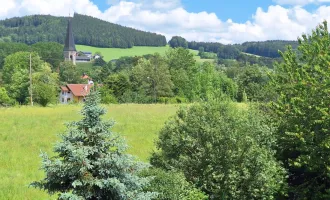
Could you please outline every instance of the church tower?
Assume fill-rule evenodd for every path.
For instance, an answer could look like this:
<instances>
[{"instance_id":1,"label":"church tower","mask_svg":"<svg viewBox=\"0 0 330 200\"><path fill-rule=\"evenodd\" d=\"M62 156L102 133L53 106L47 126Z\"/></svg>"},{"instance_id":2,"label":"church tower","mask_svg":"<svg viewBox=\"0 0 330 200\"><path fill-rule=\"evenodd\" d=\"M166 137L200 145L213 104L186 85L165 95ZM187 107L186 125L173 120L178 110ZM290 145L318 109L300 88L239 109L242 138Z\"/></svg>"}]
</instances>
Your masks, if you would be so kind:
<instances>
[{"instance_id":1,"label":"church tower","mask_svg":"<svg viewBox=\"0 0 330 200\"><path fill-rule=\"evenodd\" d=\"M76 65L76 58L77 52L75 46L74 38L72 30L72 19L73 18L69 17L66 36L63 52L64 54L65 61L70 61L74 64L72 65Z\"/></svg>"}]
</instances>

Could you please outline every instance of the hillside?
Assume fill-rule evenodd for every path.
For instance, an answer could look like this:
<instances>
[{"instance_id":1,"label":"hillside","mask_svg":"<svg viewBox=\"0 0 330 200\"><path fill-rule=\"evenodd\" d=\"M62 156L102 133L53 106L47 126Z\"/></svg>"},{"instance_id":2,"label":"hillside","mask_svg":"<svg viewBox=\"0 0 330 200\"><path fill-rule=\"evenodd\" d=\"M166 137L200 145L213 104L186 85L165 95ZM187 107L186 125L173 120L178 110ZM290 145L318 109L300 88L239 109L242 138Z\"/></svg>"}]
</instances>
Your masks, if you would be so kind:
<instances>
[{"instance_id":1,"label":"hillside","mask_svg":"<svg viewBox=\"0 0 330 200\"><path fill-rule=\"evenodd\" d=\"M138 46L131 48L127 49L109 48L102 48L89 46L83 45L76 45L77 50L80 51L89 51L94 53L97 52L101 52L102 56L104 56L104 60L108 62L108 61L122 57L129 56L142 56L142 55L158 53L162 55L164 55L167 50L171 47L166 46L160 47L156 47Z\"/></svg>"},{"instance_id":2,"label":"hillside","mask_svg":"<svg viewBox=\"0 0 330 200\"><path fill-rule=\"evenodd\" d=\"M240 52L271 58L280 58L278 51L286 51L286 46L290 45L294 49L296 49L298 45L297 41L272 40L268 41L246 42L241 44L225 45L220 43L212 42L197 42L193 41L188 43L188 48L198 50L202 47L205 52L212 52L218 54L219 58L226 59L236 59Z\"/></svg>"},{"instance_id":3,"label":"hillside","mask_svg":"<svg viewBox=\"0 0 330 200\"><path fill-rule=\"evenodd\" d=\"M74 36L76 44L86 45L100 47L130 48L134 46L166 46L166 40L165 36L153 33L137 30L108 22L92 17L75 13L72 22ZM0 41L6 41L19 42L29 44L33 44L41 41L46 42L57 42L63 44L64 42L68 18L66 17L58 17L47 15L35 15L31 16L17 17L4 20L0 20Z\"/></svg>"}]
</instances>

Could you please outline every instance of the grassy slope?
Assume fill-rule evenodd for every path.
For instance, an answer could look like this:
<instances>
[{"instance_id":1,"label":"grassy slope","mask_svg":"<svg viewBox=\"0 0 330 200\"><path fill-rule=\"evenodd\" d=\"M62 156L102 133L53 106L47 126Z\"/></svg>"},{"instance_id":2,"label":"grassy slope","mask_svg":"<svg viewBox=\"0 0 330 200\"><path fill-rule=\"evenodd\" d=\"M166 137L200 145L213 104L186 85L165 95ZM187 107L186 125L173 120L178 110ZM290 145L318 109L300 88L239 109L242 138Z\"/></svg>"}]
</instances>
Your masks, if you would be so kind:
<instances>
[{"instance_id":1,"label":"grassy slope","mask_svg":"<svg viewBox=\"0 0 330 200\"><path fill-rule=\"evenodd\" d=\"M63 123L74 120L80 119L79 111L81 107L77 105L70 105L68 106L59 106L43 108L37 107L28 107L1 109L0 122L0 175L1 179L0 184L0 199L51 199L46 193L32 188L28 188L29 183L35 180L40 180L43 176L43 172L38 170L41 164L41 160L39 156L41 150L52 154L52 148L55 142L60 139L56 136L65 130ZM149 105L123 104L121 105L111 105L106 107L108 111L106 118L114 119L116 123L113 130L125 136L130 147L129 152L137 156L146 162L154 146L154 140L164 123L179 107L175 105Z\"/></svg>"},{"instance_id":2,"label":"grassy slope","mask_svg":"<svg viewBox=\"0 0 330 200\"><path fill-rule=\"evenodd\" d=\"M162 55L166 54L165 53L170 47L167 46L163 47L144 47L139 46L127 49L115 48L104 48L94 47L82 45L76 45L77 50L80 51L91 51L93 54L98 51L101 52L104 57L105 61L108 61L113 59L117 59L124 56L139 56L148 54L152 54L157 52L161 54Z\"/></svg>"},{"instance_id":3,"label":"grassy slope","mask_svg":"<svg viewBox=\"0 0 330 200\"><path fill-rule=\"evenodd\" d=\"M76 45L77 50L80 51L91 51L93 54L98 51L101 52L104 57L104 60L107 61L114 59L117 59L124 56L139 56L148 54L152 54L157 52L161 54L162 55L164 55L166 51L167 51L171 48L169 46L163 47L150 47L142 46L144 47L138 46L129 49L111 48L104 48L94 47L82 45ZM195 55L194 58L195 58L197 62L211 61L212 63L213 59L201 59L198 55L197 57L198 51L196 50L189 50Z\"/></svg>"},{"instance_id":4,"label":"grassy slope","mask_svg":"<svg viewBox=\"0 0 330 200\"><path fill-rule=\"evenodd\" d=\"M198 50L194 50L190 49L189 48L190 52L194 54L194 57L196 61L201 63L202 62L209 61L210 62L214 62L214 59L203 59L199 57L201 56L198 56Z\"/></svg>"}]
</instances>

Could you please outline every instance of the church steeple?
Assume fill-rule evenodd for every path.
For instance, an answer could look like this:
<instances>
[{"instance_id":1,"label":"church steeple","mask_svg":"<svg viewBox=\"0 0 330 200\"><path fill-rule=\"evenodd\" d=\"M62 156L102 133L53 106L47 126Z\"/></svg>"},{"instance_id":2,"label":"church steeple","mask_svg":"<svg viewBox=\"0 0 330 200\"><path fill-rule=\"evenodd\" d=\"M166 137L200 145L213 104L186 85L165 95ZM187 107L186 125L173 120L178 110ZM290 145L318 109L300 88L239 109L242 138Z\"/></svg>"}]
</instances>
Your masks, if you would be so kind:
<instances>
[{"instance_id":1,"label":"church steeple","mask_svg":"<svg viewBox=\"0 0 330 200\"><path fill-rule=\"evenodd\" d=\"M72 30L72 21L70 16L69 18L67 28L67 30L65 42L64 51L76 51L75 45L74 38Z\"/></svg>"},{"instance_id":2,"label":"church steeple","mask_svg":"<svg viewBox=\"0 0 330 200\"><path fill-rule=\"evenodd\" d=\"M76 54L76 50L73 33L72 28L72 19L73 18L69 17L68 21L66 37L63 51L64 55L66 61L72 61L75 66Z\"/></svg>"}]
</instances>

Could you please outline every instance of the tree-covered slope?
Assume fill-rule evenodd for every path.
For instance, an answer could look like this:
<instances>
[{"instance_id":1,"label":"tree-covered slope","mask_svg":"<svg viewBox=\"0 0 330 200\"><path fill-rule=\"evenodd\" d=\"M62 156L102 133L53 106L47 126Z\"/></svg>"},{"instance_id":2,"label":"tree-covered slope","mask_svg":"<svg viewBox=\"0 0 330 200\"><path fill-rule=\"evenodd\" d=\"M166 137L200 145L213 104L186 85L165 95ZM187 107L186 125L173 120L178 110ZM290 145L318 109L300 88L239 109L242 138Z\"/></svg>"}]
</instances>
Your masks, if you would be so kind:
<instances>
[{"instance_id":1,"label":"tree-covered slope","mask_svg":"<svg viewBox=\"0 0 330 200\"><path fill-rule=\"evenodd\" d=\"M100 47L108 47L129 48L135 46L166 46L166 40L165 36L153 33L137 30L108 22L92 17L75 13L72 21L75 40L76 44L86 45ZM47 15L31 15L33 16L17 17L4 20L0 20L0 40L6 41L19 42L29 44L33 44L40 41L47 42L57 42L62 44L64 43L68 17L58 17Z\"/></svg>"},{"instance_id":2,"label":"tree-covered slope","mask_svg":"<svg viewBox=\"0 0 330 200\"><path fill-rule=\"evenodd\" d=\"M241 45L240 46L242 51L251 54L253 54L261 56L275 58L280 57L280 54L278 53L279 49L280 51L284 51L286 50L286 46L290 45L294 49L296 49L298 45L298 42L296 41L273 40L268 40L270 41L254 42L246 42Z\"/></svg>"},{"instance_id":3,"label":"tree-covered slope","mask_svg":"<svg viewBox=\"0 0 330 200\"><path fill-rule=\"evenodd\" d=\"M197 42L193 41L188 43L188 48L198 50L202 47L205 52L212 52L217 53L220 58L225 59L236 59L240 52L266 57L273 58L280 58L279 50L283 51L286 50L286 46L291 45L293 49L296 49L298 45L297 41L274 40L268 40L270 41L247 42L240 44L229 45L225 45L220 43L212 42Z\"/></svg>"}]
</instances>

